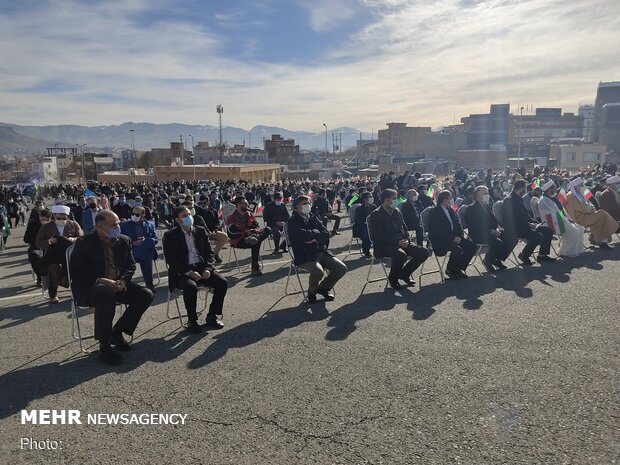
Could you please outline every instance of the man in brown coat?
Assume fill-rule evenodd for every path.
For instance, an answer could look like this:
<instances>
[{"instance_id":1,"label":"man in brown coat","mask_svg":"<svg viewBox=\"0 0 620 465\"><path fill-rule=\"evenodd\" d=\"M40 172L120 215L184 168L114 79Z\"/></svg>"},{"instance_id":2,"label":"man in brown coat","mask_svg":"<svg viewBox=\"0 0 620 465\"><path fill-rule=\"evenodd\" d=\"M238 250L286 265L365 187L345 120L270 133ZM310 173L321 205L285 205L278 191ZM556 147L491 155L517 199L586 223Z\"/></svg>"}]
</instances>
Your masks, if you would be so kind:
<instances>
[{"instance_id":1,"label":"man in brown coat","mask_svg":"<svg viewBox=\"0 0 620 465\"><path fill-rule=\"evenodd\" d=\"M77 222L68 219L70 212L69 207L62 205L56 205L52 207L53 221L43 225L37 235L35 242L36 247L44 251L44 254L41 266L42 275L46 276L46 282L49 295L50 303L58 303L57 290L59 285L68 286L65 258L65 253L68 247L74 243L77 238L83 236L83 231Z\"/></svg>"},{"instance_id":2,"label":"man in brown coat","mask_svg":"<svg viewBox=\"0 0 620 465\"><path fill-rule=\"evenodd\" d=\"M620 221L620 176L614 175L606 180L607 187L600 195L598 200L600 209L605 211L611 215L616 221Z\"/></svg>"}]
</instances>

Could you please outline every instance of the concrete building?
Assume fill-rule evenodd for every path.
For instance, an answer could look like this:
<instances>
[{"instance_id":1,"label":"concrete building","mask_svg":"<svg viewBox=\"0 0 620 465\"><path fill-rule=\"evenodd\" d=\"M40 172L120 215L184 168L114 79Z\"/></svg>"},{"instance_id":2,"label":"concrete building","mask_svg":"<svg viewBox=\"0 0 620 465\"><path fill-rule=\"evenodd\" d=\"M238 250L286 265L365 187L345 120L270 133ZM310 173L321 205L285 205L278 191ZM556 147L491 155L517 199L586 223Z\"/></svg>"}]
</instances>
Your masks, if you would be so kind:
<instances>
[{"instance_id":1,"label":"concrete building","mask_svg":"<svg viewBox=\"0 0 620 465\"><path fill-rule=\"evenodd\" d=\"M294 139L284 139L280 134L273 134L270 140L265 140L264 149L271 161L280 164L285 164L293 162L299 156L300 152L299 145L296 145Z\"/></svg>"},{"instance_id":2,"label":"concrete building","mask_svg":"<svg viewBox=\"0 0 620 465\"><path fill-rule=\"evenodd\" d=\"M555 165L560 169L577 170L586 167L605 163L606 159L607 146L596 143L559 143L550 145L550 162L555 161Z\"/></svg>"},{"instance_id":3,"label":"concrete building","mask_svg":"<svg viewBox=\"0 0 620 465\"><path fill-rule=\"evenodd\" d=\"M59 182L63 182L74 178L75 174L75 170L73 168L73 159L78 156L77 147L60 147L56 146L52 148L47 148L48 157L55 157Z\"/></svg>"},{"instance_id":4,"label":"concrete building","mask_svg":"<svg viewBox=\"0 0 620 465\"><path fill-rule=\"evenodd\" d=\"M457 161L457 166L475 170L491 168L496 171L504 170L507 165L507 152L504 150L475 150L467 149L458 152Z\"/></svg>"},{"instance_id":5,"label":"concrete building","mask_svg":"<svg viewBox=\"0 0 620 465\"><path fill-rule=\"evenodd\" d=\"M378 141L379 153L384 154L389 154L397 156L402 156L423 157L426 146L426 141L427 133L431 132L431 127L407 127L407 123L396 123L392 122L387 124L387 129L378 130Z\"/></svg>"},{"instance_id":6,"label":"concrete building","mask_svg":"<svg viewBox=\"0 0 620 465\"><path fill-rule=\"evenodd\" d=\"M180 142L170 142L170 148L152 148L149 152L145 152L143 156L140 159L139 167L146 168L150 168L155 166L168 165L166 166L190 164L191 166L192 161L191 156L193 152L185 150L183 144Z\"/></svg>"},{"instance_id":7,"label":"concrete building","mask_svg":"<svg viewBox=\"0 0 620 465\"><path fill-rule=\"evenodd\" d=\"M566 113L562 114L561 108L537 108L535 115L510 115L509 132L508 144L510 145L510 152L514 154L515 147L518 147L520 140L522 146L536 144L547 145L553 140L568 138L581 138L583 134L583 121L581 117L572 113Z\"/></svg>"},{"instance_id":8,"label":"concrete building","mask_svg":"<svg viewBox=\"0 0 620 465\"><path fill-rule=\"evenodd\" d=\"M579 105L578 115L581 119L582 126L582 137L585 142L592 142L593 140L594 117L595 111L595 106L590 104Z\"/></svg>"},{"instance_id":9,"label":"concrete building","mask_svg":"<svg viewBox=\"0 0 620 465\"><path fill-rule=\"evenodd\" d=\"M599 142L604 145L606 145L609 151L616 154L620 153L620 103L606 103L602 108L601 122L599 128Z\"/></svg>"},{"instance_id":10,"label":"concrete building","mask_svg":"<svg viewBox=\"0 0 620 465\"><path fill-rule=\"evenodd\" d=\"M467 135L462 124L457 126L447 127L440 131L430 132L426 133L426 145L424 150L425 160L457 160L459 151L467 149Z\"/></svg>"},{"instance_id":11,"label":"concrete building","mask_svg":"<svg viewBox=\"0 0 620 465\"><path fill-rule=\"evenodd\" d=\"M508 144L509 130L509 112L510 108L509 104L491 104L489 114L473 114L467 117L460 118L467 136L467 148L471 150L505 150Z\"/></svg>"},{"instance_id":12,"label":"concrete building","mask_svg":"<svg viewBox=\"0 0 620 465\"><path fill-rule=\"evenodd\" d=\"M620 81L614 81L612 82L600 82L597 90L597 94L595 102L593 133L593 142L599 142L601 134L603 114L603 109L604 105L612 103L620 103Z\"/></svg>"},{"instance_id":13,"label":"concrete building","mask_svg":"<svg viewBox=\"0 0 620 465\"><path fill-rule=\"evenodd\" d=\"M89 152L79 155L74 158L72 168L77 176L86 180L93 180L97 178L97 174L109 171L114 168L114 159L108 154L103 154Z\"/></svg>"}]
</instances>

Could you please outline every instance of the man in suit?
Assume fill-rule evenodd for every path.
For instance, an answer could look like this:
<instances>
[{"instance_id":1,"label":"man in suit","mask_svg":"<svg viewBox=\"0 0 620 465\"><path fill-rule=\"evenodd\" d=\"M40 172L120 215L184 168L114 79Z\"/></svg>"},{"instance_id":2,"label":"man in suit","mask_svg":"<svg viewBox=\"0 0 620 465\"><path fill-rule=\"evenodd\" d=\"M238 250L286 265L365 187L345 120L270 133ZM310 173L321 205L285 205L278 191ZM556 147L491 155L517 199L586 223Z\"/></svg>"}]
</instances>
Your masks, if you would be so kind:
<instances>
[{"instance_id":1,"label":"man in suit","mask_svg":"<svg viewBox=\"0 0 620 465\"><path fill-rule=\"evenodd\" d=\"M204 221L209 235L209 239L215 243L214 251L214 258L216 263L222 263L222 260L219 254L228 241L228 237L226 233L221 230L221 223L218 211L211 204L209 196L206 193L199 196L198 206L196 208L196 216L202 217Z\"/></svg>"},{"instance_id":2,"label":"man in suit","mask_svg":"<svg viewBox=\"0 0 620 465\"><path fill-rule=\"evenodd\" d=\"M475 188L474 193L475 202L466 208L465 219L470 238L477 244L487 244L488 248L482 263L489 272L493 272L496 268L503 271L507 268L502 262L507 259L511 251L501 239L502 230L499 226L496 218L492 212L489 204L490 198L489 190L486 186L480 185Z\"/></svg>"},{"instance_id":3,"label":"man in suit","mask_svg":"<svg viewBox=\"0 0 620 465\"><path fill-rule=\"evenodd\" d=\"M89 234L90 232L94 231L95 227L95 218L97 214L101 209L98 204L98 199L96 196L92 196L86 199L86 208L84 208L82 215L82 221L81 223L85 234Z\"/></svg>"},{"instance_id":4,"label":"man in suit","mask_svg":"<svg viewBox=\"0 0 620 465\"><path fill-rule=\"evenodd\" d=\"M538 259L539 262L552 261L556 260L549 255L553 233L548 227L536 224L531 222L529 214L523 201L523 198L526 194L526 181L521 178L515 181L511 194L502 202L502 219L504 226L504 242L507 248L511 250L515 247L518 242L518 238L525 239L527 243L518 257L524 265L528 266L532 264L530 257L536 247L540 245Z\"/></svg>"},{"instance_id":5,"label":"man in suit","mask_svg":"<svg viewBox=\"0 0 620 465\"><path fill-rule=\"evenodd\" d=\"M331 235L339 235L338 229L340 224L341 218L338 216L332 213L332 208L326 197L326 189L320 189L317 196L313 202L313 207L314 213L322 222L324 226L327 226L328 219L334 221Z\"/></svg>"},{"instance_id":6,"label":"man in suit","mask_svg":"<svg viewBox=\"0 0 620 465\"><path fill-rule=\"evenodd\" d=\"M468 277L465 271L476 251L476 246L471 240L464 238L464 233L458 216L452 208L454 201L451 191L443 190L437 194L437 205L431 209L428 215L428 235L434 251L437 256L443 256L450 252L450 256L448 262L446 272L447 276L452 279L460 279Z\"/></svg>"},{"instance_id":7,"label":"man in suit","mask_svg":"<svg viewBox=\"0 0 620 465\"><path fill-rule=\"evenodd\" d=\"M398 206L397 191L393 189L386 189L381 192L381 206L372 212L367 219L369 227L370 238L374 248L374 254L377 258L388 257L392 258L392 264L388 278L390 285L395 289L401 288L399 279L410 285L414 284L410 277L413 272L428 258L428 252L423 248L413 245L409 238L403 218ZM407 257L411 257L408 262Z\"/></svg>"},{"instance_id":8,"label":"man in suit","mask_svg":"<svg viewBox=\"0 0 620 465\"><path fill-rule=\"evenodd\" d=\"M362 204L355 207L354 218L354 222L352 228L352 233L353 237L362 239L362 252L364 257L371 258L370 249L372 245L370 237L368 233L367 221L368 217L377 207L373 203L374 198L372 192L364 192L361 196Z\"/></svg>"},{"instance_id":9,"label":"man in suit","mask_svg":"<svg viewBox=\"0 0 620 465\"><path fill-rule=\"evenodd\" d=\"M42 265L43 251L36 246L36 240L39 231L43 225L48 224L51 220L51 210L44 208L36 210L36 215L31 215L27 225L23 240L28 246L28 258L36 278L36 287L41 287L42 283Z\"/></svg>"},{"instance_id":10,"label":"man in suit","mask_svg":"<svg viewBox=\"0 0 620 465\"><path fill-rule=\"evenodd\" d=\"M132 215L130 220L122 221L120 225L122 234L128 236L132 242L132 251L135 261L139 263L145 282L147 288L154 293L153 276L153 260L157 258L156 245L158 240L153 223L145 219L145 208L141 206L133 206Z\"/></svg>"},{"instance_id":11,"label":"man in suit","mask_svg":"<svg viewBox=\"0 0 620 465\"><path fill-rule=\"evenodd\" d=\"M290 215L285 205L282 200L282 193L277 191L274 195L274 200L266 205L263 212L264 221L271 230L272 236L274 243L274 249L273 254L277 254L281 251L285 253L287 252L287 245L285 240L280 244L283 233L284 226L290 217Z\"/></svg>"},{"instance_id":12,"label":"man in suit","mask_svg":"<svg viewBox=\"0 0 620 465\"><path fill-rule=\"evenodd\" d=\"M113 365L122 362L122 357L118 351L127 351L131 348L124 338L123 333L132 336L143 314L152 302L153 296L151 291L131 281L136 268L134 259L131 251L132 247L130 238L121 234L119 217L109 210L102 210L95 216L95 231L77 241L70 260L70 269L73 294L77 304L93 306L95 310L95 339L99 341L100 351L100 358L104 363ZM117 302L127 304L127 308L116 324L112 326Z\"/></svg>"},{"instance_id":13,"label":"man in suit","mask_svg":"<svg viewBox=\"0 0 620 465\"><path fill-rule=\"evenodd\" d=\"M418 212L415 205L419 196L417 190L413 189L409 189L406 194L406 201L399 205L404 221L408 231L415 231L416 235L416 242L418 246L423 246L423 230Z\"/></svg>"},{"instance_id":14,"label":"man in suit","mask_svg":"<svg viewBox=\"0 0 620 465\"><path fill-rule=\"evenodd\" d=\"M184 206L178 206L173 209L173 219L177 226L164 234L163 241L164 253L169 271L169 288L172 292L175 288L183 290L183 296L188 318L188 330L193 333L199 333L203 330L198 324L196 311L198 290L198 286L206 286L213 289L213 297L206 319L206 326L215 329L220 329L225 326L219 318L223 311L223 305L228 286L226 279L216 272L211 264L213 252L210 245L207 229L194 225L193 218L188 208Z\"/></svg>"},{"instance_id":15,"label":"man in suit","mask_svg":"<svg viewBox=\"0 0 620 465\"><path fill-rule=\"evenodd\" d=\"M68 219L70 212L69 207L62 205L54 205L51 210L53 217L53 221L41 226L35 240L36 247L44 251L44 255L41 264L41 274L47 278L46 283L49 295L50 303L55 304L59 302L57 295L58 285L67 286L67 278L65 256L66 249L73 244L77 238L82 236L83 232L78 223Z\"/></svg>"}]
</instances>

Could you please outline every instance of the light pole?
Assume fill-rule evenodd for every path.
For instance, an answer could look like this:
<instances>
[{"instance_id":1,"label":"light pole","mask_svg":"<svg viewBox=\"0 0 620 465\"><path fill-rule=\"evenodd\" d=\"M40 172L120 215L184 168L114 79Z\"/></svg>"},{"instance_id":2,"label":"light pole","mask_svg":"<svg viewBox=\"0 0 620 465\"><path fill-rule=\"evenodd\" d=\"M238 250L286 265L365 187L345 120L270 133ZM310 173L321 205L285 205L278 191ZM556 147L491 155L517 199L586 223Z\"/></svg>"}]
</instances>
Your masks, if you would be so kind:
<instances>
[{"instance_id":1,"label":"light pole","mask_svg":"<svg viewBox=\"0 0 620 465\"><path fill-rule=\"evenodd\" d=\"M194 146L195 147L194 139L193 135L189 134L190 139L191 137L192 143L192 160L193 172L193 176L194 182L196 179L195 160Z\"/></svg>"},{"instance_id":2,"label":"light pole","mask_svg":"<svg viewBox=\"0 0 620 465\"><path fill-rule=\"evenodd\" d=\"M323 123L323 125L325 128L325 159L327 158L328 148L327 150L328 132L328 128L326 124L327 123Z\"/></svg>"},{"instance_id":3,"label":"light pole","mask_svg":"<svg viewBox=\"0 0 620 465\"><path fill-rule=\"evenodd\" d=\"M134 134L135 130L134 129L130 129L129 131L131 136L131 142L132 158L133 168L136 168L135 151L135 147Z\"/></svg>"},{"instance_id":4,"label":"light pole","mask_svg":"<svg viewBox=\"0 0 620 465\"><path fill-rule=\"evenodd\" d=\"M219 118L219 133L220 145L219 149L220 155L220 164L224 163L223 162L223 138L222 121L223 107L220 103L216 108Z\"/></svg>"},{"instance_id":5,"label":"light pole","mask_svg":"<svg viewBox=\"0 0 620 465\"><path fill-rule=\"evenodd\" d=\"M521 168L520 167L521 147L522 119L524 107L520 107L519 129L518 134L518 160L517 169Z\"/></svg>"},{"instance_id":6,"label":"light pole","mask_svg":"<svg viewBox=\"0 0 620 465\"><path fill-rule=\"evenodd\" d=\"M85 167L84 169L85 160L84 156L83 147L88 144L75 144L79 147L81 154L81 173L82 181L86 186L85 177Z\"/></svg>"},{"instance_id":7,"label":"light pole","mask_svg":"<svg viewBox=\"0 0 620 465\"><path fill-rule=\"evenodd\" d=\"M248 146L248 153L250 153L251 149L251 132L248 132L249 139Z\"/></svg>"}]
</instances>

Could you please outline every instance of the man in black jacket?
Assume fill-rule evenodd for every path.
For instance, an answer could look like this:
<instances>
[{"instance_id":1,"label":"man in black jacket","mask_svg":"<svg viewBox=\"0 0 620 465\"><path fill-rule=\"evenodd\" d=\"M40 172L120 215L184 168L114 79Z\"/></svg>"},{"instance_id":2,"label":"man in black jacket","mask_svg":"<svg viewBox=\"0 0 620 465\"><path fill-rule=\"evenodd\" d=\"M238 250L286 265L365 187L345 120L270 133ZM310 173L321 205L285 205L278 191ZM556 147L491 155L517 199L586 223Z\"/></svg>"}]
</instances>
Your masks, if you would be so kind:
<instances>
[{"instance_id":1,"label":"man in black jacket","mask_svg":"<svg viewBox=\"0 0 620 465\"><path fill-rule=\"evenodd\" d=\"M313 211L316 216L320 218L324 226L327 226L328 219L334 222L333 224L332 235L339 235L338 229L340 224L341 218L338 216L332 213L332 209L326 197L326 189L319 189L318 196L314 199L313 206Z\"/></svg>"},{"instance_id":2,"label":"man in black jacket","mask_svg":"<svg viewBox=\"0 0 620 465\"><path fill-rule=\"evenodd\" d=\"M390 285L395 289L400 288L399 279L410 285L414 284L410 277L413 272L428 258L428 252L423 248L413 245L408 236L406 227L401 213L397 207L397 191L393 189L385 189L381 194L381 206L371 213L367 220L369 227L370 238L374 248L374 254L376 258L389 257L393 260L388 278ZM407 262L408 257L412 258Z\"/></svg>"},{"instance_id":3,"label":"man in black jacket","mask_svg":"<svg viewBox=\"0 0 620 465\"><path fill-rule=\"evenodd\" d=\"M371 258L370 249L372 245L369 234L368 235L367 220L368 216L377 208L373 203L374 198L371 192L364 192L361 196L362 204L355 207L354 218L354 222L352 228L352 234L354 238L360 238L362 242L362 253L367 258Z\"/></svg>"},{"instance_id":4,"label":"man in black jacket","mask_svg":"<svg viewBox=\"0 0 620 465\"><path fill-rule=\"evenodd\" d=\"M418 246L423 246L423 229L420 220L419 214L416 208L416 204L418 201L418 192L414 189L409 189L406 194L406 201L399 205L404 221L408 231L415 231L416 235L416 242Z\"/></svg>"},{"instance_id":5,"label":"man in black jacket","mask_svg":"<svg viewBox=\"0 0 620 465\"><path fill-rule=\"evenodd\" d=\"M95 306L95 339L99 340L101 361L110 364L117 364L122 360L120 354L110 346L114 345L119 351L129 351L130 347L123 337L123 333L133 335L142 315L151 304L153 295L151 291L131 281L136 268L131 249L131 242L128 237L120 234L119 217L109 210L102 210L95 216L95 231L76 242L70 261L70 271L73 294L77 304ZM126 310L116 324L112 327L117 301L128 305Z\"/></svg>"},{"instance_id":6,"label":"man in black jacket","mask_svg":"<svg viewBox=\"0 0 620 465\"><path fill-rule=\"evenodd\" d=\"M216 272L210 264L213 254L209 242L208 234L205 228L194 225L193 217L185 206L178 206L173 210L173 219L178 226L164 233L163 242L164 253L169 271L169 290L182 289L184 302L188 317L188 331L198 334L202 329L197 322L197 314L196 310L198 289L199 286L206 286L213 289L213 297L206 319L206 326L215 329L220 329L225 327L218 316L222 314L224 300L228 287L226 279Z\"/></svg>"},{"instance_id":7,"label":"man in black jacket","mask_svg":"<svg viewBox=\"0 0 620 465\"><path fill-rule=\"evenodd\" d=\"M430 210L428 214L428 235L435 254L438 256L443 256L450 252L450 257L447 265L446 274L452 279L456 279L467 278L465 271L476 251L476 246L471 240L464 238L464 233L458 216L452 208L454 201L451 192L447 190L443 190L437 194L437 205Z\"/></svg>"},{"instance_id":8,"label":"man in black jacket","mask_svg":"<svg viewBox=\"0 0 620 465\"><path fill-rule=\"evenodd\" d=\"M36 215L31 215L23 239L26 244L28 244L28 258L36 278L36 287L41 287L42 283L42 260L44 251L36 246L36 239L39 231L43 225L49 223L51 220L51 211L45 208L41 208L36 211Z\"/></svg>"},{"instance_id":9,"label":"man in black jacket","mask_svg":"<svg viewBox=\"0 0 620 465\"><path fill-rule=\"evenodd\" d=\"M489 204L490 196L488 187L480 185L475 188L474 193L475 202L469 206L460 208L466 208L465 215L465 222L471 239L477 244L487 244L488 246L483 263L486 268L489 272L495 271L495 267L503 271L506 267L502 262L507 259L512 249L509 248L501 239L502 230L499 226L496 218L493 213Z\"/></svg>"},{"instance_id":10,"label":"man in black jacket","mask_svg":"<svg viewBox=\"0 0 620 465\"><path fill-rule=\"evenodd\" d=\"M502 207L502 218L505 232L504 237L506 246L512 250L518 242L518 238L525 239L527 243L518 257L524 265L532 265L530 257L536 247L540 245L538 259L539 262L554 261L549 255L553 233L548 227L540 225L530 222L530 218L523 201L523 197L526 192L526 183L522 178L514 182L513 192L507 198L503 200Z\"/></svg>"},{"instance_id":11,"label":"man in black jacket","mask_svg":"<svg viewBox=\"0 0 620 465\"><path fill-rule=\"evenodd\" d=\"M218 211L213 207L211 205L210 198L206 193L199 196L198 206L195 207L196 212L196 216L200 216L205 222L206 228L208 232L209 239L215 243L214 250L213 250L215 262L220 264L222 260L219 254L228 241L228 237L226 233L221 230L221 222Z\"/></svg>"},{"instance_id":12,"label":"man in black jacket","mask_svg":"<svg viewBox=\"0 0 620 465\"><path fill-rule=\"evenodd\" d=\"M286 225L288 238L294 255L295 264L309 272L308 302L312 303L316 302L316 294L320 294L328 301L334 301L334 294L332 290L337 281L348 271L346 265L332 255L327 249L330 234L317 216L311 213L310 198L302 195L296 198L293 205L294 211Z\"/></svg>"},{"instance_id":13,"label":"man in black jacket","mask_svg":"<svg viewBox=\"0 0 620 465\"><path fill-rule=\"evenodd\" d=\"M286 241L282 241L282 245L280 243L283 233L284 226L290 217L290 215L282 199L282 192L276 192L273 197L273 201L268 203L263 210L263 217L266 224L271 230L272 237L274 242L274 249L273 254L278 254L280 250L285 253L287 252L287 246Z\"/></svg>"}]
</instances>

